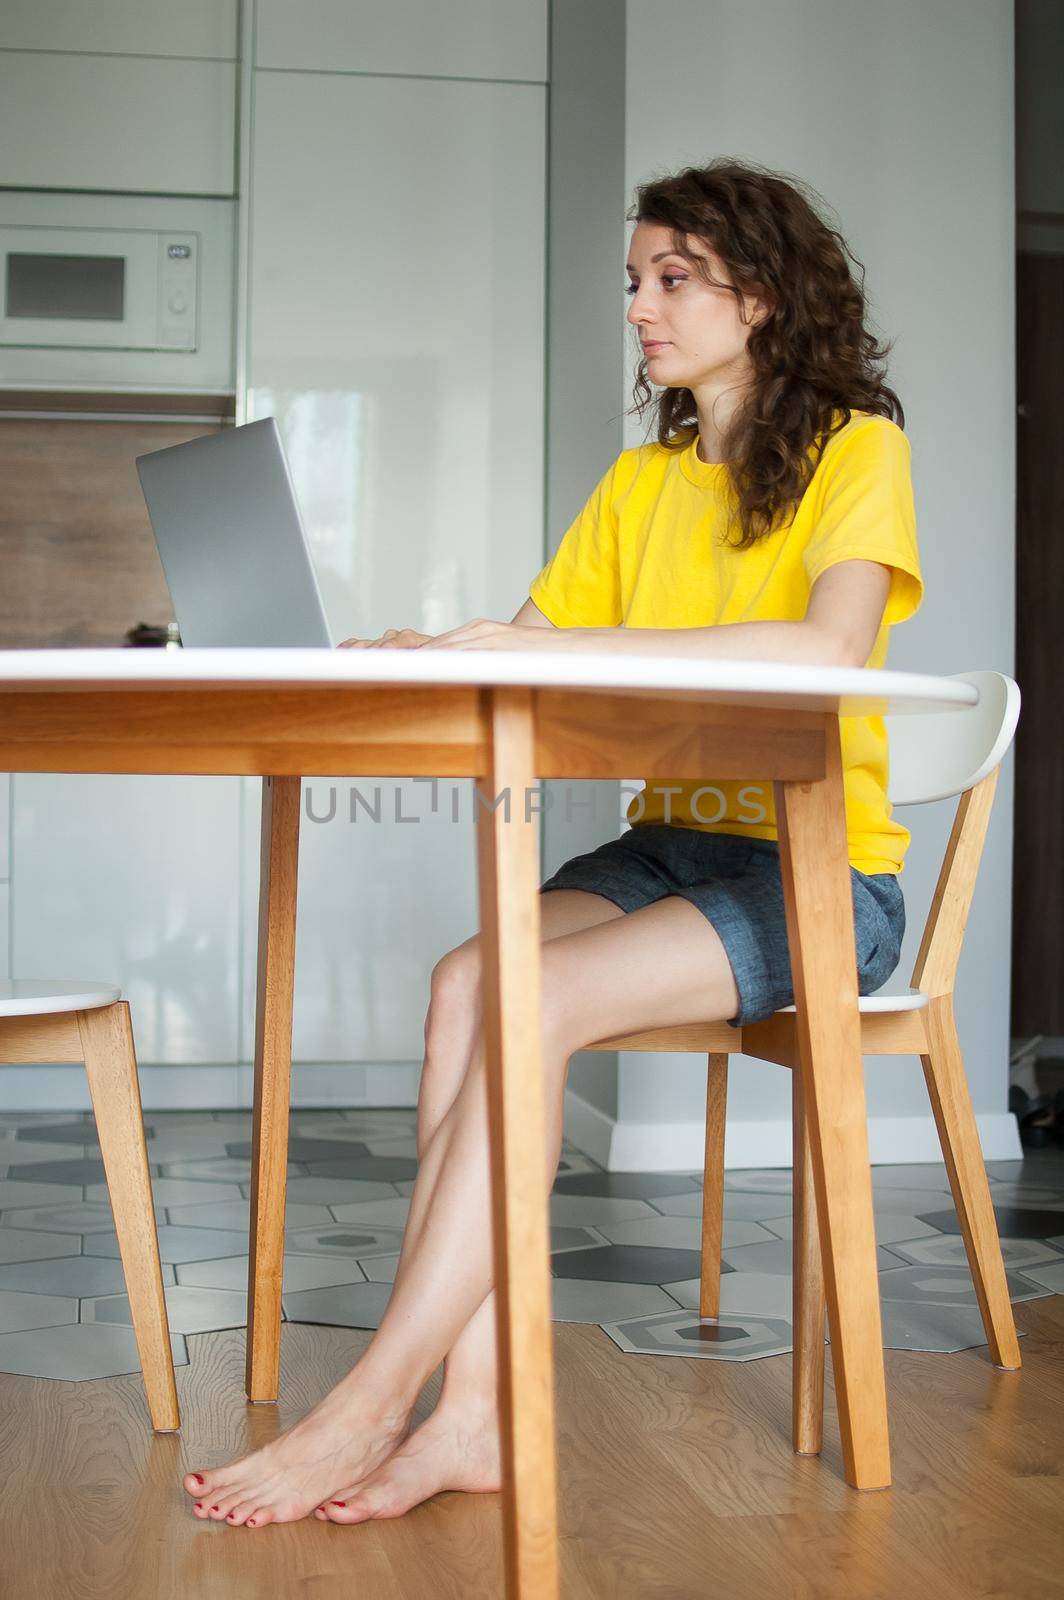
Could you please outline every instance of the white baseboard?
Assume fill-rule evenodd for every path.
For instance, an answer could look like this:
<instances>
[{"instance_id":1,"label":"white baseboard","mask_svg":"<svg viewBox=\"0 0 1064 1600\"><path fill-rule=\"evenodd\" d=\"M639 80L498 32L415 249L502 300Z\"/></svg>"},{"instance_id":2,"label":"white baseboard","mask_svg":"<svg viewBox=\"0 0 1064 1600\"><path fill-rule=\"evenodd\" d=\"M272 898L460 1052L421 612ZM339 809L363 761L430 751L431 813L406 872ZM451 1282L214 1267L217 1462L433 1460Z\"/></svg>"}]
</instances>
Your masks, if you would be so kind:
<instances>
[{"instance_id":1,"label":"white baseboard","mask_svg":"<svg viewBox=\"0 0 1064 1600\"><path fill-rule=\"evenodd\" d=\"M421 1063L295 1063L292 1076L291 1105L299 1107L413 1107L417 1102ZM247 1109L253 1104L253 1069L250 1064L158 1065L139 1063L139 1076L143 1111ZM0 1068L0 1111L82 1111L92 1109L84 1069L81 1065L54 1064Z\"/></svg>"},{"instance_id":2,"label":"white baseboard","mask_svg":"<svg viewBox=\"0 0 1064 1600\"><path fill-rule=\"evenodd\" d=\"M568 1139L606 1169L614 1171L700 1171L704 1161L704 1126L700 1123L619 1123L569 1090L565 1101L565 1131ZM934 1120L930 1113L922 1117L873 1117L869 1123L870 1158L873 1164L906 1164L941 1160L941 1149ZM726 1126L725 1167L737 1169L792 1166L791 1122L787 1119L771 1121L729 1121ZM1023 1156L1016 1120L1009 1112L976 1114L984 1160L1017 1159Z\"/></svg>"}]
</instances>

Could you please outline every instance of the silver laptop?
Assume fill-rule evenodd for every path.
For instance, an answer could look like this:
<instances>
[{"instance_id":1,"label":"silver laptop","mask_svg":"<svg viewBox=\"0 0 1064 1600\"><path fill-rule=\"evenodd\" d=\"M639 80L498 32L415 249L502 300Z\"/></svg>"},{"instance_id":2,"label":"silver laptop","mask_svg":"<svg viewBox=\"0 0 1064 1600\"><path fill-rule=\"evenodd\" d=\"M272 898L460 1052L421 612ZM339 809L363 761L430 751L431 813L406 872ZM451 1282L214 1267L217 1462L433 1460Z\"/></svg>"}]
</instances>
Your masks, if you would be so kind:
<instances>
[{"instance_id":1,"label":"silver laptop","mask_svg":"<svg viewBox=\"0 0 1064 1600\"><path fill-rule=\"evenodd\" d=\"M192 647L256 646L332 647L333 644L275 419L270 417L137 457L136 464L183 643Z\"/></svg>"}]
</instances>

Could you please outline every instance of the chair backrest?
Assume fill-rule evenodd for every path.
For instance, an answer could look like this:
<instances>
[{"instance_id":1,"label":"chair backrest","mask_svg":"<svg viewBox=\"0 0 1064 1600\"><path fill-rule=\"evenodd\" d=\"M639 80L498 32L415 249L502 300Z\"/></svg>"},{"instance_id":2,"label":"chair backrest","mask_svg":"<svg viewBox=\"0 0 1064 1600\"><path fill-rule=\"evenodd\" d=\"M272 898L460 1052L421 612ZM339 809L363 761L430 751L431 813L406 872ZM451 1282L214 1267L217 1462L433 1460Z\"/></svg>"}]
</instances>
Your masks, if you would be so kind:
<instances>
[{"instance_id":1,"label":"chair backrest","mask_svg":"<svg viewBox=\"0 0 1064 1600\"><path fill-rule=\"evenodd\" d=\"M910 984L934 996L951 994L988 826L1000 765L1015 735L1020 709L1020 689L1013 679L994 671L974 671L951 675L977 686L980 698L977 705L967 710L936 714L900 714L886 719L890 749L888 791L892 806L924 803L960 795L957 809Z\"/></svg>"},{"instance_id":2,"label":"chair backrest","mask_svg":"<svg viewBox=\"0 0 1064 1600\"><path fill-rule=\"evenodd\" d=\"M994 671L973 671L949 675L979 688L979 703L971 709L934 714L902 713L885 719L889 741L889 769L888 796L893 806L925 803L953 796L972 788L1000 764L1014 737L1020 711L1020 691L1013 679Z\"/></svg>"}]
</instances>

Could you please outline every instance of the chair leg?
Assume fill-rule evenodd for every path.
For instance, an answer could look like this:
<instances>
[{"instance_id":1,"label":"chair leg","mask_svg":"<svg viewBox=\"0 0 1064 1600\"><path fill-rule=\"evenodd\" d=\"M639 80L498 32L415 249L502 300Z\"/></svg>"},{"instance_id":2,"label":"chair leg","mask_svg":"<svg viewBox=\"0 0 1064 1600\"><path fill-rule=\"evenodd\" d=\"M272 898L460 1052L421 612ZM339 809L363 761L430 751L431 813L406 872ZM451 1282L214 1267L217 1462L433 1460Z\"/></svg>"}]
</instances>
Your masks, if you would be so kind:
<instances>
[{"instance_id":1,"label":"chair leg","mask_svg":"<svg viewBox=\"0 0 1064 1600\"><path fill-rule=\"evenodd\" d=\"M706 1121L701 1252L700 1317L717 1319L720 1313L720 1287L723 1220L724 1159L728 1058L728 1053L710 1053L708 1057Z\"/></svg>"},{"instance_id":2,"label":"chair leg","mask_svg":"<svg viewBox=\"0 0 1064 1600\"><path fill-rule=\"evenodd\" d=\"M929 1052L921 1060L993 1365L1010 1371L1021 1367L1021 1358L994 1212L953 1013L952 996L933 997L926 1012Z\"/></svg>"},{"instance_id":3,"label":"chair leg","mask_svg":"<svg viewBox=\"0 0 1064 1600\"><path fill-rule=\"evenodd\" d=\"M796 1063L792 1068L793 1213L792 1248L793 1290L792 1426L794 1452L802 1454L819 1454L822 1450L825 1367L825 1331L826 1299L810 1147L806 1129L804 1099L800 1067Z\"/></svg>"},{"instance_id":4,"label":"chair leg","mask_svg":"<svg viewBox=\"0 0 1064 1600\"><path fill-rule=\"evenodd\" d=\"M111 1006L77 1012L77 1021L100 1145L153 1431L178 1431L180 1420L143 1121L137 1069L128 1003L120 1000Z\"/></svg>"}]
</instances>

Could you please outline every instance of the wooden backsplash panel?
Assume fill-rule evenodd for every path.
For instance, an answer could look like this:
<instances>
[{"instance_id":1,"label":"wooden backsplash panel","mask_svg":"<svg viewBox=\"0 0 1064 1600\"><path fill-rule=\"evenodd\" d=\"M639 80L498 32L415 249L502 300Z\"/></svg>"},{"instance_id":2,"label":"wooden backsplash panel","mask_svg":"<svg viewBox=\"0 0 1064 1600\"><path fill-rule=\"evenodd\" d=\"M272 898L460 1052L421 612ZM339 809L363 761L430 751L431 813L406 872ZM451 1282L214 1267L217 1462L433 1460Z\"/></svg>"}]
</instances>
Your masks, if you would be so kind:
<instances>
[{"instance_id":1,"label":"wooden backsplash panel","mask_svg":"<svg viewBox=\"0 0 1064 1600\"><path fill-rule=\"evenodd\" d=\"M166 625L174 615L135 468L135 456L220 430L214 425L150 421L34 420L0 418L0 648L121 646L126 632L139 622Z\"/></svg>"}]
</instances>

